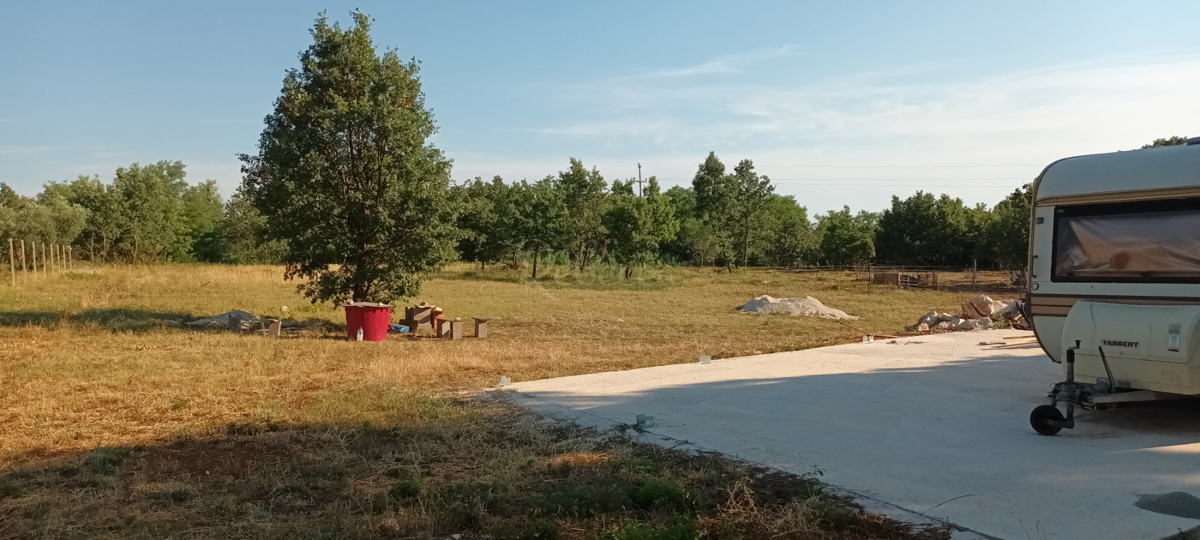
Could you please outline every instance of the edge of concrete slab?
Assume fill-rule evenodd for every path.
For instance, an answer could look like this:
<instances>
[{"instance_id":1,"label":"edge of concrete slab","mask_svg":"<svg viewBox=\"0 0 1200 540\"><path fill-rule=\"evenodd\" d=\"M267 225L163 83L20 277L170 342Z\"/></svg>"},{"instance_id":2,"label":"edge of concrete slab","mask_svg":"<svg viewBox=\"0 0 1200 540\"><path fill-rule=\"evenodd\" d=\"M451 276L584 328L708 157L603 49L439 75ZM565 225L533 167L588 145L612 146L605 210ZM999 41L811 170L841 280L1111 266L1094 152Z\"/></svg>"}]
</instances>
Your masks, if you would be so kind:
<instances>
[{"instance_id":1,"label":"edge of concrete slab","mask_svg":"<svg viewBox=\"0 0 1200 540\"><path fill-rule=\"evenodd\" d=\"M602 432L610 432L628 424L590 412L568 408L509 388L495 388L488 392L554 422L569 423L596 429ZM916 511L873 497L834 485L826 484L836 493L851 499L868 511L919 526L945 526L951 528L954 540L1003 540L998 538ZM721 453L689 441L677 439L654 432L651 425L651 429L626 430L626 435L630 435L637 441L688 452ZM769 464L723 454L730 459L791 474L796 472L783 470Z\"/></svg>"}]
</instances>

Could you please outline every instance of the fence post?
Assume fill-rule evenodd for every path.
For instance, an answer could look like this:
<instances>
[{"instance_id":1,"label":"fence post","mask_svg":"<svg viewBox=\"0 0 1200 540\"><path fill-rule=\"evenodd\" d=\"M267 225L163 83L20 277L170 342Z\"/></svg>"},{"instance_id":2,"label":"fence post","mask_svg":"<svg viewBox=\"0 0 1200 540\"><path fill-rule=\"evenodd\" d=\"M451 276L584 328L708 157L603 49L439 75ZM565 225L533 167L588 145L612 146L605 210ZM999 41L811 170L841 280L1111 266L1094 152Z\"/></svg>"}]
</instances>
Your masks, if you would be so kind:
<instances>
[{"instance_id":1,"label":"fence post","mask_svg":"<svg viewBox=\"0 0 1200 540\"><path fill-rule=\"evenodd\" d=\"M36 241L31 241L31 268L33 276L36 280L37 272L37 261L38 257L37 252L37 245Z\"/></svg>"},{"instance_id":2,"label":"fence post","mask_svg":"<svg viewBox=\"0 0 1200 540\"><path fill-rule=\"evenodd\" d=\"M42 244L42 262L43 264L42 269L43 273L43 277L48 277L47 259L47 255L46 244L44 241Z\"/></svg>"},{"instance_id":3,"label":"fence post","mask_svg":"<svg viewBox=\"0 0 1200 540\"><path fill-rule=\"evenodd\" d=\"M73 246L67 245L67 253L68 271L73 271Z\"/></svg>"},{"instance_id":4,"label":"fence post","mask_svg":"<svg viewBox=\"0 0 1200 540\"><path fill-rule=\"evenodd\" d=\"M10 261L10 269L11 283L14 288L16 285L15 260L14 246L14 242L11 236L8 240L8 249Z\"/></svg>"},{"instance_id":5,"label":"fence post","mask_svg":"<svg viewBox=\"0 0 1200 540\"><path fill-rule=\"evenodd\" d=\"M22 276L27 283L28 279L28 271L26 261L26 252L25 241L23 238L20 243L21 247L21 256Z\"/></svg>"}]
</instances>

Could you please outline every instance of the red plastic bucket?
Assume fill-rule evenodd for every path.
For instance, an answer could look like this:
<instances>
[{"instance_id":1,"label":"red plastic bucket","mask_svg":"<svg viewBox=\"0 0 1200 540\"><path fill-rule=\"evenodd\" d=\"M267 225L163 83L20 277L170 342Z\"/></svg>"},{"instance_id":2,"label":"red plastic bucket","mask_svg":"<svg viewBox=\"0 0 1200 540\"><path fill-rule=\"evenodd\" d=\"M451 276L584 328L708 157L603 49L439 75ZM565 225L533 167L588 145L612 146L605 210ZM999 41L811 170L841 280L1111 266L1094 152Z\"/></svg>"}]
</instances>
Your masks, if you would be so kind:
<instances>
[{"instance_id":1,"label":"red plastic bucket","mask_svg":"<svg viewBox=\"0 0 1200 540\"><path fill-rule=\"evenodd\" d=\"M350 340L357 340L359 330L362 330L362 341L383 341L386 337L389 328L392 305L387 305L361 302L346 305L347 335Z\"/></svg>"}]
</instances>

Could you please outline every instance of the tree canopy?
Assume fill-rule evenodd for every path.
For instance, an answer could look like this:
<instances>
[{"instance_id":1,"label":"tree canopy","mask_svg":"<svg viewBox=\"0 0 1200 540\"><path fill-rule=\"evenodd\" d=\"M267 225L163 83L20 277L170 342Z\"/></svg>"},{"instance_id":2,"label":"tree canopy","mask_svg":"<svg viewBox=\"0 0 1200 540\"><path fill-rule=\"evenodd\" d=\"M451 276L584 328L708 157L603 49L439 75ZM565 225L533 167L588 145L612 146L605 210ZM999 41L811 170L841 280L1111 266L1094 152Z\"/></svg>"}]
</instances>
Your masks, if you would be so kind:
<instances>
[{"instance_id":1,"label":"tree canopy","mask_svg":"<svg viewBox=\"0 0 1200 540\"><path fill-rule=\"evenodd\" d=\"M425 107L417 61L402 62L394 50L379 55L370 35L371 20L364 13L353 12L354 26L344 29L322 15L310 31L314 42L300 55L300 67L288 70L280 95L260 137L258 155L242 155L245 191L265 220L265 237L282 242L287 278L304 278L299 290L315 302L348 300L386 302L416 295L423 279L453 257L456 238L456 207L449 191L451 161L426 141L437 130L431 113Z\"/></svg>"}]
</instances>

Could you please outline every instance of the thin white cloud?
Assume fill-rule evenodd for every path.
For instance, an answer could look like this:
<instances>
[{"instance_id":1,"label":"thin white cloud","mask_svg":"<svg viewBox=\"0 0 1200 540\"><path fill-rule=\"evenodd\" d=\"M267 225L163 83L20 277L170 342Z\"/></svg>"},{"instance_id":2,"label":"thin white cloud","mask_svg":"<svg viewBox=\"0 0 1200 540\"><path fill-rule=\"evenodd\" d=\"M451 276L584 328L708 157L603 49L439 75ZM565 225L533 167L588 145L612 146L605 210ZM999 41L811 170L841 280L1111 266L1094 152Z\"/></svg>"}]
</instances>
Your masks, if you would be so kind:
<instances>
[{"instance_id":1,"label":"thin white cloud","mask_svg":"<svg viewBox=\"0 0 1200 540\"><path fill-rule=\"evenodd\" d=\"M660 69L638 74L637 77L662 78L674 78L706 75L736 73L753 64L773 59L797 54L797 48L790 45L765 48L743 53L723 55L713 59L693 65L680 68L672 68Z\"/></svg>"},{"instance_id":2,"label":"thin white cloud","mask_svg":"<svg viewBox=\"0 0 1200 540\"><path fill-rule=\"evenodd\" d=\"M758 69L796 69L794 60L781 57L759 64L748 76L709 78L670 77L589 81L570 86L561 95L579 113L568 123L527 130L533 144L554 144L587 150L584 160L601 166L639 161L669 165L649 165L644 172L685 183L709 149L730 161L749 156L774 178L808 179L905 178L896 189L864 189L860 186L806 188L802 182L780 187L781 191L800 195L816 211L850 204L856 208L878 209L886 206L891 195L914 191L922 184L976 202L995 203L1013 188L1035 177L1041 166L1065 156L1136 148L1158 137L1199 134L1200 103L1192 90L1200 85L1200 56L1107 58L971 78L951 70L889 68L886 72L786 83L755 75ZM807 164L880 165L971 165L969 169L872 169L868 175L861 169L810 170L774 167ZM556 160L546 162L541 169L551 173L561 167ZM469 160L459 159L455 168L470 167Z\"/></svg>"},{"instance_id":3,"label":"thin white cloud","mask_svg":"<svg viewBox=\"0 0 1200 540\"><path fill-rule=\"evenodd\" d=\"M1200 59L1192 58L1056 67L983 79L937 83L874 80L858 77L851 81L834 80L787 87L754 84L677 84L600 86L592 96L581 96L596 117L540 130L549 135L597 139L614 138L643 143L665 140L701 145L718 143L731 137L756 139L763 147L782 143L839 144L846 139L861 141L902 138L930 146L964 141L1024 146L1070 141L1092 141L1112 147L1138 133L1136 140L1179 130L1181 119L1200 117L1200 102L1194 99L1192 91L1200 81Z\"/></svg>"}]
</instances>

